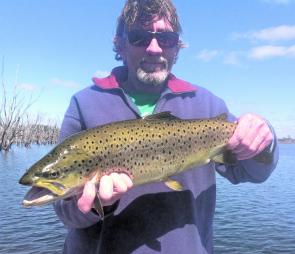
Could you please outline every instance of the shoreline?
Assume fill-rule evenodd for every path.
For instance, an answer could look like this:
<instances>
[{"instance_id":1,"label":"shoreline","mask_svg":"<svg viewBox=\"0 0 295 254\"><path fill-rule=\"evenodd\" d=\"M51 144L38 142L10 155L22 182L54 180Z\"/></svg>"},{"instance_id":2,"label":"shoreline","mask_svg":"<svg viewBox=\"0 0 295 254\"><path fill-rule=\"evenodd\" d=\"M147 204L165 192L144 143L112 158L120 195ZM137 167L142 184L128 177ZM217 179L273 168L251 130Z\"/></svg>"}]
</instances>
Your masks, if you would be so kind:
<instances>
[{"instance_id":1,"label":"shoreline","mask_svg":"<svg viewBox=\"0 0 295 254\"><path fill-rule=\"evenodd\" d=\"M283 144L295 144L295 139L289 138L278 138L278 143Z\"/></svg>"}]
</instances>

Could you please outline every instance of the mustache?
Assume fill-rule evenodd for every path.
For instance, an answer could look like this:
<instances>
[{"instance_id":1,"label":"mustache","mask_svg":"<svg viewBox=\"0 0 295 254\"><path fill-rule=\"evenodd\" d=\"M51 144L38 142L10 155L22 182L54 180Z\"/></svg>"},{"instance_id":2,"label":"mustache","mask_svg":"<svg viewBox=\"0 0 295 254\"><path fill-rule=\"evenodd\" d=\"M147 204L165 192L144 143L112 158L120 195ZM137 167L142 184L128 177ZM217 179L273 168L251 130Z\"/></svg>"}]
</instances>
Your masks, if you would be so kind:
<instances>
[{"instance_id":1,"label":"mustache","mask_svg":"<svg viewBox=\"0 0 295 254\"><path fill-rule=\"evenodd\" d=\"M144 63L145 62L151 63L164 64L167 68L168 66L168 60L162 56L158 57L143 57L140 62L140 64Z\"/></svg>"}]
</instances>

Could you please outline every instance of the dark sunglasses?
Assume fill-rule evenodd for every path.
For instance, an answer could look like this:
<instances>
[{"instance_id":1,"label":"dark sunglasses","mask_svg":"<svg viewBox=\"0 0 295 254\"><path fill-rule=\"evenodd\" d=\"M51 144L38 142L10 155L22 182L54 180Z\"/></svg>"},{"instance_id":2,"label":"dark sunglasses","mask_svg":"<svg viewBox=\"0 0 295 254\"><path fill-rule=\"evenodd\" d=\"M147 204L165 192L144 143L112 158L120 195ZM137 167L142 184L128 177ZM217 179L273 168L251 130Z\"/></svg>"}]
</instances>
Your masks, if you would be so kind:
<instances>
[{"instance_id":1,"label":"dark sunglasses","mask_svg":"<svg viewBox=\"0 0 295 254\"><path fill-rule=\"evenodd\" d=\"M155 38L161 48L171 48L177 45L179 41L179 34L175 32L166 31L162 32L154 32L143 30L132 30L127 33L129 43L134 46L141 47L146 47L150 44L152 39Z\"/></svg>"}]
</instances>

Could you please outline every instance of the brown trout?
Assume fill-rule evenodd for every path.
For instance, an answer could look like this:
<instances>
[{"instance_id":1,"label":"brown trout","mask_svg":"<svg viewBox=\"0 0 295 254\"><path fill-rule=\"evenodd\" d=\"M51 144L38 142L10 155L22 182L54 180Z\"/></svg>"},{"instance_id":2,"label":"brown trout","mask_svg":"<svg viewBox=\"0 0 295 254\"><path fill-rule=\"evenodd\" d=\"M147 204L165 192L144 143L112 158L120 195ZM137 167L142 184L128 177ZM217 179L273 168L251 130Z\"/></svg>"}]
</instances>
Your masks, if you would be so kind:
<instances>
[{"instance_id":1,"label":"brown trout","mask_svg":"<svg viewBox=\"0 0 295 254\"><path fill-rule=\"evenodd\" d=\"M226 121L226 114L210 119L194 120L181 120L175 117L168 112L164 112L140 119L117 122L86 130L73 135L66 139L31 167L20 179L19 184L34 186L27 194L23 202L23 206L32 206L45 204L53 201L70 197L81 193L86 181L96 176L96 182L98 186L101 177L112 172L124 172L130 176L135 186L152 182L164 181L169 187L175 190L181 190L181 185L169 179L170 176L177 174L190 168L207 164L212 160L224 163L233 163L234 159L225 147L237 124Z\"/></svg>"}]
</instances>

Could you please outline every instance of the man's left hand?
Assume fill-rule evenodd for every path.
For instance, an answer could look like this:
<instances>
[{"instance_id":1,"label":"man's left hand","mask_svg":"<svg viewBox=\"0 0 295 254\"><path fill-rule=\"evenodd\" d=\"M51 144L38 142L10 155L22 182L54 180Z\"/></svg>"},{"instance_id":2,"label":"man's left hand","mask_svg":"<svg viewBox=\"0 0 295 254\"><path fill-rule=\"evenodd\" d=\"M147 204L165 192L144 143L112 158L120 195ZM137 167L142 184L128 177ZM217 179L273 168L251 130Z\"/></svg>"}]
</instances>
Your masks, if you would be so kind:
<instances>
[{"instance_id":1,"label":"man's left hand","mask_svg":"<svg viewBox=\"0 0 295 254\"><path fill-rule=\"evenodd\" d=\"M236 156L238 160L243 160L251 158L262 152L268 145L270 145L274 137L270 128L265 120L259 116L254 114L245 114L238 119L237 122L238 123L235 131L233 135L230 139L227 146Z\"/></svg>"}]
</instances>

